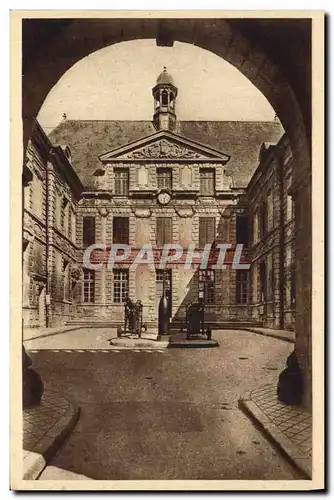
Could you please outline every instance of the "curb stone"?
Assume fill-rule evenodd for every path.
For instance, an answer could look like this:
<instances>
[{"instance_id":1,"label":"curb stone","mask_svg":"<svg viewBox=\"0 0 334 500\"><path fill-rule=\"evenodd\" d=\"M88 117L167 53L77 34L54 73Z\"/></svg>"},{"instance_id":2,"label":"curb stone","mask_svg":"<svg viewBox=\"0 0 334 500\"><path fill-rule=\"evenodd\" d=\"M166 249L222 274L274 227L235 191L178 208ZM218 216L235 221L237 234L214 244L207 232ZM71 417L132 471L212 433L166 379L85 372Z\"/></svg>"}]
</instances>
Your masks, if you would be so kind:
<instances>
[{"instance_id":1,"label":"curb stone","mask_svg":"<svg viewBox=\"0 0 334 500\"><path fill-rule=\"evenodd\" d=\"M84 329L88 327L84 326L75 326L71 327L67 326L61 327L55 331L49 332L45 332L35 336L27 338L24 337L24 331L23 334L23 342L29 341L37 339L45 338L58 335L60 334L69 332L74 331L80 329Z\"/></svg>"},{"instance_id":2,"label":"curb stone","mask_svg":"<svg viewBox=\"0 0 334 500\"><path fill-rule=\"evenodd\" d=\"M241 328L241 330L247 331L258 334L264 336L273 338L288 342L294 344L295 342L295 340L290 337L281 334L271 333L272 332L268 333L262 332L256 329L252 328Z\"/></svg>"},{"instance_id":3,"label":"curb stone","mask_svg":"<svg viewBox=\"0 0 334 500\"><path fill-rule=\"evenodd\" d=\"M68 436L74 428L80 416L80 408L71 406L71 410L54 424L38 443L34 451L23 450L23 480L36 480L46 466L48 461L53 457Z\"/></svg>"},{"instance_id":4,"label":"curb stone","mask_svg":"<svg viewBox=\"0 0 334 500\"><path fill-rule=\"evenodd\" d=\"M258 426L263 433L282 453L295 468L303 475L305 479L312 479L312 461L310 457L298 449L280 430L251 399L251 391L248 391L239 398L238 405L241 410Z\"/></svg>"},{"instance_id":5,"label":"curb stone","mask_svg":"<svg viewBox=\"0 0 334 500\"><path fill-rule=\"evenodd\" d=\"M168 346L168 348L210 348L219 347L219 343L215 340L175 340L174 342L172 339Z\"/></svg>"}]
</instances>

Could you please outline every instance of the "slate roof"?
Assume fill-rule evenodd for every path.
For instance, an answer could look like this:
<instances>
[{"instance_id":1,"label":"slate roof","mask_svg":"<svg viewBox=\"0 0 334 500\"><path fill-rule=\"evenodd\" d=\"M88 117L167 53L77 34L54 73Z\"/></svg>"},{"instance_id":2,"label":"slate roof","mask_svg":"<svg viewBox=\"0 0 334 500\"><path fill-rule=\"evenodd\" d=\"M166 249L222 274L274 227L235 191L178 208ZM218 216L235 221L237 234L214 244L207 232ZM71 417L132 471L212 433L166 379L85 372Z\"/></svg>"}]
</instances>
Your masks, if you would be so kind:
<instances>
[{"instance_id":1,"label":"slate roof","mask_svg":"<svg viewBox=\"0 0 334 500\"><path fill-rule=\"evenodd\" d=\"M263 142L277 143L284 133L282 126L278 121L267 122L213 121L178 121L175 133L213 148L232 157L227 165L227 173L234 176L235 187L246 187L257 167L259 162L260 147ZM87 120L73 120L67 119L60 123L48 136L53 145L62 145L66 144L70 147L72 155L72 163L84 186L88 189L94 189L94 171L101 166L98 156L111 150L154 133L155 129L151 121L121 121Z\"/></svg>"}]
</instances>

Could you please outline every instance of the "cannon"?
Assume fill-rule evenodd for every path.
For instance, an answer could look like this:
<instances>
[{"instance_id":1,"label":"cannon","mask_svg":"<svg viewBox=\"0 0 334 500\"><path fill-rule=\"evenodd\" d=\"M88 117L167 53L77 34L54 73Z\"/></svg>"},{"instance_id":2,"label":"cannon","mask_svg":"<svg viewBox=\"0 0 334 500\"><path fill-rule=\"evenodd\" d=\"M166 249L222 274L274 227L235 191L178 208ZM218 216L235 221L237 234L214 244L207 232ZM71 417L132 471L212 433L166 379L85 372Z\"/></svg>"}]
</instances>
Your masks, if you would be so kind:
<instances>
[{"instance_id":1,"label":"cannon","mask_svg":"<svg viewBox=\"0 0 334 500\"><path fill-rule=\"evenodd\" d=\"M211 327L205 328L204 321L204 302L202 298L197 301L188 303L186 307L186 313L185 324L187 339L191 339L191 337L201 335L206 335L208 340L210 340L212 335ZM184 326L183 324L181 327L181 332L183 332Z\"/></svg>"},{"instance_id":2,"label":"cannon","mask_svg":"<svg viewBox=\"0 0 334 500\"><path fill-rule=\"evenodd\" d=\"M118 328L117 332L117 336L120 337L125 334L136 334L140 339L142 331L147 331L147 324L143 323L142 318L143 306L141 300L133 301L128 297L127 297L124 303L124 328Z\"/></svg>"}]
</instances>

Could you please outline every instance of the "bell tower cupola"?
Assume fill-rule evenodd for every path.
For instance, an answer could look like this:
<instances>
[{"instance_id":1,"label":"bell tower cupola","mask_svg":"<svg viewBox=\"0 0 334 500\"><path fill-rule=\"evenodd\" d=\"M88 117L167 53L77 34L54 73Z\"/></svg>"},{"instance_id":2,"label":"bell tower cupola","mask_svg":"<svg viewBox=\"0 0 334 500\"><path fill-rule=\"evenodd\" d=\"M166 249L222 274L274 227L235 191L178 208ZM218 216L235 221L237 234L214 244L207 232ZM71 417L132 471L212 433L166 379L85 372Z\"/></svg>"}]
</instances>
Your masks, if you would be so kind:
<instances>
[{"instance_id":1,"label":"bell tower cupola","mask_svg":"<svg viewBox=\"0 0 334 500\"><path fill-rule=\"evenodd\" d=\"M156 84L152 91L154 99L154 109L153 122L156 130L165 130L174 131L176 124L175 103L178 91L176 87L174 86L172 77L169 74L166 67L164 67L162 73L158 76Z\"/></svg>"}]
</instances>

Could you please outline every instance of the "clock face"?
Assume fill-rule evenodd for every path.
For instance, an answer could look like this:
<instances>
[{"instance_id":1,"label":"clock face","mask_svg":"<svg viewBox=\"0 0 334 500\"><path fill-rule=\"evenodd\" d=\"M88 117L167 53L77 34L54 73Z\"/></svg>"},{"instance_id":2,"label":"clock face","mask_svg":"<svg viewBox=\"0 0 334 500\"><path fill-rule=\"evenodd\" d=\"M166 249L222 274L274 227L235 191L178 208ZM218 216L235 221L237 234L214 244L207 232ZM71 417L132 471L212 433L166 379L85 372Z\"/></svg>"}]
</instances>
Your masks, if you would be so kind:
<instances>
[{"instance_id":1,"label":"clock face","mask_svg":"<svg viewBox=\"0 0 334 500\"><path fill-rule=\"evenodd\" d=\"M158 202L163 205L165 205L169 203L171 198L170 194L167 192L160 192L158 196Z\"/></svg>"}]
</instances>

